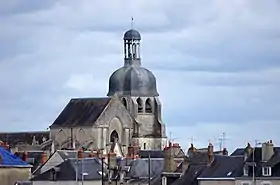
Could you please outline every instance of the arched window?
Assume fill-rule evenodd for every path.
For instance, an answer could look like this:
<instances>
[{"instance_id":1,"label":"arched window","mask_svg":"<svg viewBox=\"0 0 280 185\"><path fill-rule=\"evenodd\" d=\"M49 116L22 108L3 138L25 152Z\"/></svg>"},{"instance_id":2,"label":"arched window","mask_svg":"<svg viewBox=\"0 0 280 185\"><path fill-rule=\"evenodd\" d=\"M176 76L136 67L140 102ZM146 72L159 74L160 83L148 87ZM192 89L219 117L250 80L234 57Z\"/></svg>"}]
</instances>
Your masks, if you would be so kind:
<instances>
[{"instance_id":1,"label":"arched window","mask_svg":"<svg viewBox=\"0 0 280 185\"><path fill-rule=\"evenodd\" d=\"M115 129L111 134L110 137L110 142L113 142L118 141L119 137L118 133L117 133Z\"/></svg>"},{"instance_id":2,"label":"arched window","mask_svg":"<svg viewBox=\"0 0 280 185\"><path fill-rule=\"evenodd\" d=\"M148 98L145 103L145 112L148 113L152 113L152 103L150 98Z\"/></svg>"},{"instance_id":3,"label":"arched window","mask_svg":"<svg viewBox=\"0 0 280 185\"><path fill-rule=\"evenodd\" d=\"M125 107L127 108L127 102L125 98L122 98L122 102Z\"/></svg>"},{"instance_id":4,"label":"arched window","mask_svg":"<svg viewBox=\"0 0 280 185\"><path fill-rule=\"evenodd\" d=\"M137 102L138 108L138 112L141 113L143 112L143 103L140 97L139 99L138 97Z\"/></svg>"}]
</instances>

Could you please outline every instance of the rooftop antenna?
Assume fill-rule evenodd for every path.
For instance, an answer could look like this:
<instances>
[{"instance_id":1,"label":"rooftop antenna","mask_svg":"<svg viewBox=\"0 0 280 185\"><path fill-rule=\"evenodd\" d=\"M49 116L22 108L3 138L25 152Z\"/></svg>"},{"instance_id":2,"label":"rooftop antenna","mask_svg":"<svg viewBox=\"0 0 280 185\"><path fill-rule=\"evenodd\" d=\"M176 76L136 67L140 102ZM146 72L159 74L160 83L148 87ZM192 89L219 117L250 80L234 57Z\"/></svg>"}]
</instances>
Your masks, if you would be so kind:
<instances>
[{"instance_id":1,"label":"rooftop antenna","mask_svg":"<svg viewBox=\"0 0 280 185\"><path fill-rule=\"evenodd\" d=\"M189 139L191 139L191 144L194 144L194 139L195 141L194 136L193 136Z\"/></svg>"},{"instance_id":2,"label":"rooftop antenna","mask_svg":"<svg viewBox=\"0 0 280 185\"><path fill-rule=\"evenodd\" d=\"M225 142L226 140L226 135L224 131L222 134L222 147L225 148L226 148Z\"/></svg>"}]
</instances>

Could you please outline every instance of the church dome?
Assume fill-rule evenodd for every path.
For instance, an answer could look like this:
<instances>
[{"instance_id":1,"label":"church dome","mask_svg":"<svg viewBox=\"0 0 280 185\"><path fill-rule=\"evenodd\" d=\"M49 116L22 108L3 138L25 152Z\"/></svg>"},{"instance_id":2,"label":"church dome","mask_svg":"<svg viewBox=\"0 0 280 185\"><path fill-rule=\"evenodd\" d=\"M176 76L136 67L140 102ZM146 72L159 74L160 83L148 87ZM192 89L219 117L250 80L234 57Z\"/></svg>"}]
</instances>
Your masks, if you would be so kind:
<instances>
[{"instance_id":1,"label":"church dome","mask_svg":"<svg viewBox=\"0 0 280 185\"><path fill-rule=\"evenodd\" d=\"M116 92L118 95L125 96L140 96L145 97L158 96L158 94L156 86L156 79L152 72L145 68L140 66L132 66L128 65L130 66L125 66L115 71L111 76L109 80L109 89L108 96L113 96Z\"/></svg>"},{"instance_id":2,"label":"church dome","mask_svg":"<svg viewBox=\"0 0 280 185\"><path fill-rule=\"evenodd\" d=\"M131 29L127 31L126 31L124 35L124 40L141 40L141 36L139 32L137 30Z\"/></svg>"}]
</instances>

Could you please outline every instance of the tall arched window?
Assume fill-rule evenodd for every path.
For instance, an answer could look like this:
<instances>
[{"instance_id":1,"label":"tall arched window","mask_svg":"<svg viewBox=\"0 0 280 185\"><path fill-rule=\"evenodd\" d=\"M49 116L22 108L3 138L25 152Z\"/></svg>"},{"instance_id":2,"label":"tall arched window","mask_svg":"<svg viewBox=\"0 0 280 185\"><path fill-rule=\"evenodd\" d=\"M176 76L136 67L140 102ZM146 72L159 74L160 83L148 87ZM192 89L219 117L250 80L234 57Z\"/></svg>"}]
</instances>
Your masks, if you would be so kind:
<instances>
[{"instance_id":1,"label":"tall arched window","mask_svg":"<svg viewBox=\"0 0 280 185\"><path fill-rule=\"evenodd\" d=\"M122 102L125 107L127 108L127 102L125 98L122 98Z\"/></svg>"},{"instance_id":2,"label":"tall arched window","mask_svg":"<svg viewBox=\"0 0 280 185\"><path fill-rule=\"evenodd\" d=\"M111 134L110 137L110 142L114 142L118 141L119 137L118 133L117 133L115 129Z\"/></svg>"},{"instance_id":3,"label":"tall arched window","mask_svg":"<svg viewBox=\"0 0 280 185\"><path fill-rule=\"evenodd\" d=\"M138 112L141 113L143 112L143 103L140 97L139 99L138 97L137 102L138 108Z\"/></svg>"},{"instance_id":4,"label":"tall arched window","mask_svg":"<svg viewBox=\"0 0 280 185\"><path fill-rule=\"evenodd\" d=\"M145 112L148 113L152 113L152 103L150 98L147 98L146 102L145 103Z\"/></svg>"}]
</instances>

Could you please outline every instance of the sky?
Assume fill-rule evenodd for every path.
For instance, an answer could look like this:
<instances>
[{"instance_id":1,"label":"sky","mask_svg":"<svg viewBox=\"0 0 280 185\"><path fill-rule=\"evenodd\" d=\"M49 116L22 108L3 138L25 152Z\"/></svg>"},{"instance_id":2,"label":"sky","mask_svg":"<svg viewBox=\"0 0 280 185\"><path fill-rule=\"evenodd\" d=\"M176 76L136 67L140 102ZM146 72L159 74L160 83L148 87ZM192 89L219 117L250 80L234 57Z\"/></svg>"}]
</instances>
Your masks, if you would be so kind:
<instances>
[{"instance_id":1,"label":"sky","mask_svg":"<svg viewBox=\"0 0 280 185\"><path fill-rule=\"evenodd\" d=\"M1 132L46 130L56 118L71 98L84 97L103 97L107 94L109 77L115 70L123 65L123 33L131 27L131 17L134 16L134 27L142 34L141 49L142 65L152 71L157 79L157 86L163 107L162 116L168 132L174 142L179 142L186 149L193 139L195 147L207 147L209 140L218 150L220 137L225 133L225 146L231 150L237 147L245 147L248 141L254 145L255 140L262 142L272 139L275 145L280 145L280 95L280 2L276 0L265 1L259 0L237 0L233 1L215 0L179 0L175 1L161 0L120 0L108 1L86 0L53 0L43 1L31 0L27 1L12 0L0 2L0 120Z\"/></svg>"}]
</instances>

